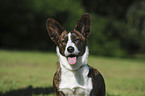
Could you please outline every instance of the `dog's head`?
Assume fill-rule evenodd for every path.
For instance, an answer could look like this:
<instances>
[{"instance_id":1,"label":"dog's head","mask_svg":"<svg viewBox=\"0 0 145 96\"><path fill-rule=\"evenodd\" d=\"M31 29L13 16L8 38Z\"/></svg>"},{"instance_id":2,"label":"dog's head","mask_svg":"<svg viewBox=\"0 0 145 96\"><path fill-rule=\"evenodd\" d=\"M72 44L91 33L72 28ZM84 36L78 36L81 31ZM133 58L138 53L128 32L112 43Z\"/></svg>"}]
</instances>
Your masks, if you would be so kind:
<instances>
[{"instance_id":1,"label":"dog's head","mask_svg":"<svg viewBox=\"0 0 145 96\"><path fill-rule=\"evenodd\" d=\"M85 15L82 15L75 27L73 31L67 31L55 20L51 18L47 20L47 29L49 34L51 38L57 45L59 49L61 55L65 56L67 59L70 65L71 64L75 64L77 62L77 58L80 56L81 56L85 53L86 47L86 42L88 37L90 33L91 22L90 17L88 14L83 14Z\"/></svg>"}]
</instances>

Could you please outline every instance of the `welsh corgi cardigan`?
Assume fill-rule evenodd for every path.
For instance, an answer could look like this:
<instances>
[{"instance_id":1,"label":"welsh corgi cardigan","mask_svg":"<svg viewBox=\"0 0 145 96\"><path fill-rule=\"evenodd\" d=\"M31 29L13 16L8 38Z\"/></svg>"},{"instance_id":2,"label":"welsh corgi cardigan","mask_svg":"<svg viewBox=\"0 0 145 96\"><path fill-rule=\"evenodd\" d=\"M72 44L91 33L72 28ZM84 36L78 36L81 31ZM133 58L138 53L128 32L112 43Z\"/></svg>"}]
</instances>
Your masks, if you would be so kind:
<instances>
[{"instance_id":1,"label":"welsh corgi cardigan","mask_svg":"<svg viewBox=\"0 0 145 96\"><path fill-rule=\"evenodd\" d=\"M89 14L85 14L83 15L82 15L75 27L73 31L67 31L55 20L51 18L48 19L46 23L47 27L47 30L49 34L51 39L54 41L57 46L56 48L57 52L57 54L59 57L59 61L56 73L55 74L53 80L53 84L56 96L105 96L105 85L104 80L102 76L99 72L99 71L92 67L87 64L87 60L89 52L87 44L86 44L88 36L89 36L91 28L91 23L90 16Z\"/></svg>"}]
</instances>

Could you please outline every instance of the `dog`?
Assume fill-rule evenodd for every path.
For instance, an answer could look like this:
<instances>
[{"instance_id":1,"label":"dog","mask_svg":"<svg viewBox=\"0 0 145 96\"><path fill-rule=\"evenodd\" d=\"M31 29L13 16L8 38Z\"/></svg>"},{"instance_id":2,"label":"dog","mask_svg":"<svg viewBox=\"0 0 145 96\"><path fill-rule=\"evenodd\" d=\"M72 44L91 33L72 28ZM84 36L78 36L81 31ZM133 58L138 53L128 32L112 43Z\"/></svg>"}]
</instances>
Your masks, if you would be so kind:
<instances>
[{"instance_id":1,"label":"dog","mask_svg":"<svg viewBox=\"0 0 145 96\"><path fill-rule=\"evenodd\" d=\"M60 24L60 23L55 20L51 18L49 18L46 22L46 27L51 39L54 41L57 46L56 48L57 54L59 57L59 61L56 73L55 74L53 80L53 85L55 92L56 96L105 96L105 83L103 78L100 72L96 69L92 67L87 64L87 59L89 54L89 50L87 44L86 45L88 37L90 34L91 26L91 22L90 15L86 13L83 15L82 15L75 27L73 31L66 31Z\"/></svg>"}]
</instances>

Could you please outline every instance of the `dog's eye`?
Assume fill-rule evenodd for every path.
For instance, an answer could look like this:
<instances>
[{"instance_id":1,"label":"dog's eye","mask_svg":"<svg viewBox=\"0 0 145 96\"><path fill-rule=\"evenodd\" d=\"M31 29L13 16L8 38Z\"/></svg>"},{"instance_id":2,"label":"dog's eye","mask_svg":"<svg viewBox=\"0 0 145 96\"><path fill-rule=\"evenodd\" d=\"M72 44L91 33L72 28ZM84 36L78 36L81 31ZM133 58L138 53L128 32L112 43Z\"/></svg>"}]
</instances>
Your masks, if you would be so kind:
<instances>
[{"instance_id":1,"label":"dog's eye","mask_svg":"<svg viewBox=\"0 0 145 96\"><path fill-rule=\"evenodd\" d=\"M64 40L60 41L64 44L66 44L66 41Z\"/></svg>"},{"instance_id":2,"label":"dog's eye","mask_svg":"<svg viewBox=\"0 0 145 96\"><path fill-rule=\"evenodd\" d=\"M75 42L80 42L80 39L75 39Z\"/></svg>"},{"instance_id":3,"label":"dog's eye","mask_svg":"<svg viewBox=\"0 0 145 96\"><path fill-rule=\"evenodd\" d=\"M77 42L81 40L77 39L74 41L78 41Z\"/></svg>"}]
</instances>

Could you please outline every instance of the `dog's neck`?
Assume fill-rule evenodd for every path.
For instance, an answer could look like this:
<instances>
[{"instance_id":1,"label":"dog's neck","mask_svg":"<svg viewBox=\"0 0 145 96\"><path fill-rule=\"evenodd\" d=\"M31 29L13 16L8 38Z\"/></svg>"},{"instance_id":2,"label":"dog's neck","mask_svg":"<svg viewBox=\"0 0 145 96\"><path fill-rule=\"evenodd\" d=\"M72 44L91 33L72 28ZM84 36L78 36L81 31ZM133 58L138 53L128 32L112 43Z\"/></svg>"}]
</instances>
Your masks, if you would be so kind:
<instances>
[{"instance_id":1,"label":"dog's neck","mask_svg":"<svg viewBox=\"0 0 145 96\"><path fill-rule=\"evenodd\" d=\"M90 77L88 77L90 67L89 69L89 66L87 64L87 60L89 52L88 51L88 47L86 47L85 54L84 52L83 56L78 57L77 62L76 64L72 65L69 64L67 60L67 57L61 55L58 46L57 49L57 53L59 57L59 59L61 70L61 79L59 87L59 91L61 91L65 94L71 94L68 96L80 96L80 92L81 94L86 94L85 96L89 96L91 91L93 87L92 86L92 81ZM79 93L74 93L77 89L77 92L79 92ZM78 91L81 90L83 91ZM85 95L81 95L82 96L83 96ZM69 79L69 83L68 81Z\"/></svg>"},{"instance_id":2,"label":"dog's neck","mask_svg":"<svg viewBox=\"0 0 145 96\"><path fill-rule=\"evenodd\" d=\"M66 70L74 71L79 69L83 66L87 64L88 60L86 59L88 59L89 51L87 45L86 47L85 54L84 52L83 56L79 56L77 60L76 64L72 65L69 64L67 59L68 58L60 54L60 52L58 46L56 47L57 55L59 56L59 60L61 68L63 68L61 67L68 69Z\"/></svg>"}]
</instances>

